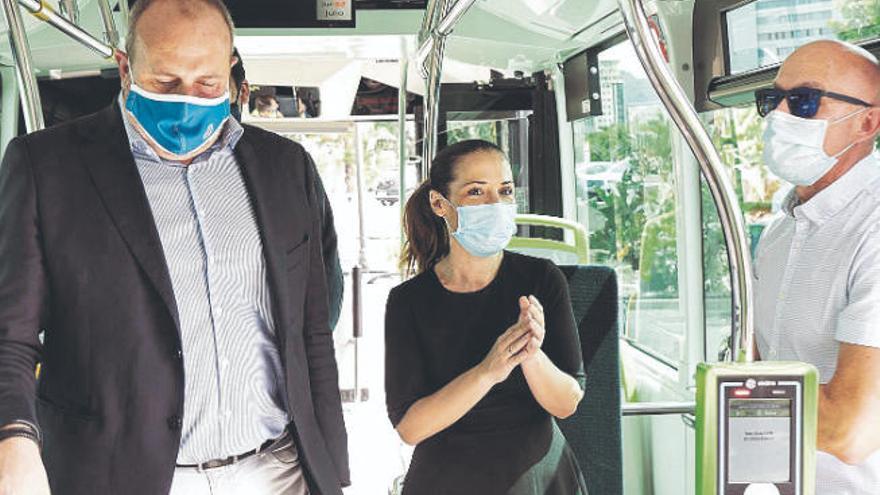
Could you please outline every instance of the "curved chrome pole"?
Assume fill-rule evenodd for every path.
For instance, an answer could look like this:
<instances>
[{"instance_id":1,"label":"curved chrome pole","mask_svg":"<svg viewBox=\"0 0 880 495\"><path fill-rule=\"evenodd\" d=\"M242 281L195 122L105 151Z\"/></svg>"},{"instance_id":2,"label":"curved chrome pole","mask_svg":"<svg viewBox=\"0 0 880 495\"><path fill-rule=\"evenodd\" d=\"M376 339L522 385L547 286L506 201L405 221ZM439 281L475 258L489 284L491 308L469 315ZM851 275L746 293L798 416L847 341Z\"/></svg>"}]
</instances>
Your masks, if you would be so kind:
<instances>
[{"instance_id":1,"label":"curved chrome pole","mask_svg":"<svg viewBox=\"0 0 880 495\"><path fill-rule=\"evenodd\" d=\"M422 69L422 74L426 81L425 110L425 122L423 148L422 177L428 178L433 157L437 150L440 93L443 62L448 36L470 8L475 4L477 0L429 0L420 34L420 45L416 59ZM423 65L421 60L427 56L427 63Z\"/></svg>"},{"instance_id":2,"label":"curved chrome pole","mask_svg":"<svg viewBox=\"0 0 880 495\"><path fill-rule=\"evenodd\" d=\"M449 5L446 12L443 17L438 23L435 32L441 36L448 36L453 30L455 26L463 17L468 10L475 4L477 0L458 0L453 4Z\"/></svg>"},{"instance_id":3,"label":"curved chrome pole","mask_svg":"<svg viewBox=\"0 0 880 495\"><path fill-rule=\"evenodd\" d=\"M119 47L119 35L113 13L108 0L97 0L105 30L105 39L110 46L114 48ZM122 3L126 3L127 0L122 0Z\"/></svg>"},{"instance_id":4,"label":"curved chrome pole","mask_svg":"<svg viewBox=\"0 0 880 495\"><path fill-rule=\"evenodd\" d=\"M120 0L119 4L120 11L122 15L123 20L126 24L128 22L129 18L130 9L128 0Z\"/></svg>"},{"instance_id":5,"label":"curved chrome pole","mask_svg":"<svg viewBox=\"0 0 880 495\"><path fill-rule=\"evenodd\" d=\"M20 10L15 0L2 0L3 11L7 22L10 45L12 54L16 69L16 75L20 91L25 123L28 133L45 128L38 86L31 59L31 54Z\"/></svg>"},{"instance_id":6,"label":"curved chrome pole","mask_svg":"<svg viewBox=\"0 0 880 495\"><path fill-rule=\"evenodd\" d=\"M78 5L76 0L62 0L58 3L62 14L74 24L79 24L80 18L80 13Z\"/></svg>"},{"instance_id":7,"label":"curved chrome pole","mask_svg":"<svg viewBox=\"0 0 880 495\"><path fill-rule=\"evenodd\" d=\"M438 35L435 39L428 63L428 73L425 100L425 125L423 147L422 176L425 180L429 177L433 158L437 151L437 146L439 126L439 106L442 70L446 44L446 38Z\"/></svg>"},{"instance_id":8,"label":"curved chrome pole","mask_svg":"<svg viewBox=\"0 0 880 495\"><path fill-rule=\"evenodd\" d=\"M399 60L400 67L400 78L398 96L398 140L399 162L399 197L400 219L404 217L406 203L407 179L406 175L409 155L407 144L407 101L408 76L409 62L406 56L408 45L405 40L401 40L401 47L403 54ZM405 227L401 221L400 238L400 245L403 246L405 241Z\"/></svg>"},{"instance_id":9,"label":"curved chrome pole","mask_svg":"<svg viewBox=\"0 0 880 495\"><path fill-rule=\"evenodd\" d=\"M47 4L45 0L18 0L19 4L27 9L31 14L55 27L75 40L98 53L106 58L111 58L114 54L114 48L96 39L90 34L54 10Z\"/></svg>"},{"instance_id":10,"label":"curved chrome pole","mask_svg":"<svg viewBox=\"0 0 880 495\"><path fill-rule=\"evenodd\" d=\"M664 59L650 29L647 16L641 0L619 0L620 9L624 17L626 29L640 61L657 93L685 138L698 161L718 210L728 254L732 283L733 315L733 327L731 336L734 360L749 362L754 361L754 317L751 310L752 289L750 252L742 214L738 206L737 197L726 173L724 165L698 115Z\"/></svg>"}]
</instances>

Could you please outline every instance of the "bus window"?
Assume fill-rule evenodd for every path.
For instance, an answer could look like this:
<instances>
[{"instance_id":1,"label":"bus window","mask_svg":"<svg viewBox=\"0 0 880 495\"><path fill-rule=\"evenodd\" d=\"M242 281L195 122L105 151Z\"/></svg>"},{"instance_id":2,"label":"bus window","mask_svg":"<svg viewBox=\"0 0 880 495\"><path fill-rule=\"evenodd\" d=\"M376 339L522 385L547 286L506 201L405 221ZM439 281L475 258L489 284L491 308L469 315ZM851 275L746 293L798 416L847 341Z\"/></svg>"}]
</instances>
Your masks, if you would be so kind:
<instances>
[{"instance_id":1,"label":"bus window","mask_svg":"<svg viewBox=\"0 0 880 495\"><path fill-rule=\"evenodd\" d=\"M600 52L598 57L603 115L586 118L573 123L576 171L577 217L589 232L591 262L615 267L620 285L623 333L632 343L666 363L676 367L684 360L685 318L679 295L676 206L677 194L673 154L674 129L628 41Z\"/></svg>"},{"instance_id":2,"label":"bus window","mask_svg":"<svg viewBox=\"0 0 880 495\"><path fill-rule=\"evenodd\" d=\"M781 62L799 46L809 41L820 39L840 39L852 42L863 41L877 36L880 31L880 0L843 1L837 0L758 0L725 13L730 58L729 63L729 73L734 74Z\"/></svg>"},{"instance_id":3,"label":"bus window","mask_svg":"<svg viewBox=\"0 0 880 495\"><path fill-rule=\"evenodd\" d=\"M528 132L530 111L512 112L511 117L497 120L451 120L447 122L446 139L449 145L465 140L480 139L494 143L503 149L509 159L514 177L516 199L519 213L530 213L529 194L529 158L528 147L529 136ZM467 113L459 112L458 117L466 117Z\"/></svg>"},{"instance_id":4,"label":"bus window","mask_svg":"<svg viewBox=\"0 0 880 495\"><path fill-rule=\"evenodd\" d=\"M706 114L704 119L722 159L728 167L745 221L753 256L762 230L778 210L791 187L774 176L763 165L762 155L763 147L762 137L764 125L753 106L738 108L728 108ZM726 249L716 207L704 181L702 188L704 280L706 331L706 359L714 361L726 350L731 327L730 278Z\"/></svg>"}]
</instances>

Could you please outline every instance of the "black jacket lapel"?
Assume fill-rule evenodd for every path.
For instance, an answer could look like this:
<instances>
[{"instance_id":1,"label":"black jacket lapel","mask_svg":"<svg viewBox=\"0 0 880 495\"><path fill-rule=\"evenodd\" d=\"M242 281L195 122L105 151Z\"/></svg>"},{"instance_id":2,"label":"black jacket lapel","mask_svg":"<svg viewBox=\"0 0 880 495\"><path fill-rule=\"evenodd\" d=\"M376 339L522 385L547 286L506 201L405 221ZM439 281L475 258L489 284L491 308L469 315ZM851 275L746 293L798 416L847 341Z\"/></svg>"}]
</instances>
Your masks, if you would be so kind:
<instances>
[{"instance_id":1,"label":"black jacket lapel","mask_svg":"<svg viewBox=\"0 0 880 495\"><path fill-rule=\"evenodd\" d=\"M174 321L179 337L180 327L178 311L164 252L147 197L131 151L118 105L115 104L96 115L93 126L85 126L83 130L86 138L93 142L81 148L81 153L104 205L124 240L166 305Z\"/></svg>"},{"instance_id":2,"label":"black jacket lapel","mask_svg":"<svg viewBox=\"0 0 880 495\"><path fill-rule=\"evenodd\" d=\"M291 194L295 194L290 183L288 174L284 174L283 166L273 162L267 157L259 156L251 139L252 135L245 125L245 132L235 148L235 152L254 210L261 236L272 295L276 324L279 328L280 344L284 345L285 332L280 330L291 316L289 305L284 302L288 300L285 261L286 249L297 243L294 239L296 232L307 232L304 227L297 225L298 219L292 218L292 213L284 208Z\"/></svg>"}]
</instances>

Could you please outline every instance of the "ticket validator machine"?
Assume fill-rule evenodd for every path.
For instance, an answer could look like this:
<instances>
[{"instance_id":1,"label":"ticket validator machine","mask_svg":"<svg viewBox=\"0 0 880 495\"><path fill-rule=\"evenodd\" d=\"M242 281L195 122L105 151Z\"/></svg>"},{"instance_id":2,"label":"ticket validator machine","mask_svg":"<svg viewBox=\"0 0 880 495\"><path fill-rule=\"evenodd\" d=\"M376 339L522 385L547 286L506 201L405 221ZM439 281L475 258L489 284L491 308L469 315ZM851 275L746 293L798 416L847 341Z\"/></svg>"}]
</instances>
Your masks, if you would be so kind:
<instances>
[{"instance_id":1,"label":"ticket validator machine","mask_svg":"<svg viewBox=\"0 0 880 495\"><path fill-rule=\"evenodd\" d=\"M696 407L697 429L697 495L814 495L818 392L818 373L814 367L805 363L785 362L756 362L752 363L736 363L700 364L697 369L697 403Z\"/></svg>"}]
</instances>

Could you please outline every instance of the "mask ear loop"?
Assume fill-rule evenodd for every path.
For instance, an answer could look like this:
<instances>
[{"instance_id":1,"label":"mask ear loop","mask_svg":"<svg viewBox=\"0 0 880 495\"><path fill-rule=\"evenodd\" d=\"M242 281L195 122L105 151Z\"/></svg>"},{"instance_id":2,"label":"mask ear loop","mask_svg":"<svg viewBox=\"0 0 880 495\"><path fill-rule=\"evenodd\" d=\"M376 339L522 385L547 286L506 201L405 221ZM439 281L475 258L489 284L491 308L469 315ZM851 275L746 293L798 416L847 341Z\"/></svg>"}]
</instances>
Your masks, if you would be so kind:
<instances>
[{"instance_id":1,"label":"mask ear loop","mask_svg":"<svg viewBox=\"0 0 880 495\"><path fill-rule=\"evenodd\" d=\"M445 215L442 217L447 227L448 232L449 230L450 235L453 234L459 230L461 226L461 215L458 215L459 219L459 229L453 232L448 220ZM458 212L458 207L456 206L449 200L443 195L438 192L439 197L445 201L451 206Z\"/></svg>"},{"instance_id":2,"label":"mask ear loop","mask_svg":"<svg viewBox=\"0 0 880 495\"><path fill-rule=\"evenodd\" d=\"M842 122L862 113L873 107L864 107L860 109L838 118L833 120L829 121L829 126Z\"/></svg>"},{"instance_id":3,"label":"mask ear loop","mask_svg":"<svg viewBox=\"0 0 880 495\"><path fill-rule=\"evenodd\" d=\"M873 107L865 107L846 115L836 119L829 121L829 126L842 122L862 113ZM831 157L835 159L838 159L844 154L854 147L860 143L857 141L852 143L839 152Z\"/></svg>"}]
</instances>

